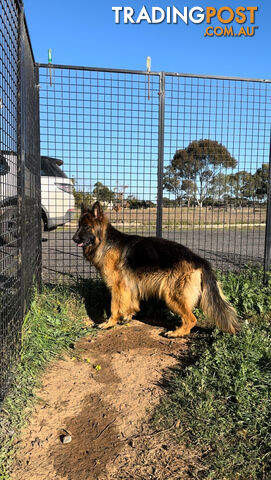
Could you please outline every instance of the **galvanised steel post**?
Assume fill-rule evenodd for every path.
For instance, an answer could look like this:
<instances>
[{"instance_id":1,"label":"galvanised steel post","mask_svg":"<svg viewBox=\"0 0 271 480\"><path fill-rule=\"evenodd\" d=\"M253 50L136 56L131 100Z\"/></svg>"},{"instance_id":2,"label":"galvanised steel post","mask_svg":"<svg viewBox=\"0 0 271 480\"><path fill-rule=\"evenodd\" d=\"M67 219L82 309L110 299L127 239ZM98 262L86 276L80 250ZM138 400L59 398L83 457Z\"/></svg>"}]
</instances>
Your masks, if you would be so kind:
<instances>
[{"instance_id":1,"label":"galvanised steel post","mask_svg":"<svg viewBox=\"0 0 271 480\"><path fill-rule=\"evenodd\" d=\"M164 128L165 106L165 73L161 71L160 76L159 101L159 117L158 140L158 168L157 175L158 173L157 190L157 208L156 231L156 236L162 238L162 221L163 187L163 180L164 158Z\"/></svg>"},{"instance_id":2,"label":"galvanised steel post","mask_svg":"<svg viewBox=\"0 0 271 480\"><path fill-rule=\"evenodd\" d=\"M19 251L19 269L18 274L20 277L20 282L21 286L20 291L20 304L21 309L20 316L20 322L22 323L24 317L25 301L25 282L24 278L25 264L24 250L25 234L25 204L24 200L25 182L25 165L23 132L22 103L22 76L23 42L23 23L24 15L23 6L18 2L19 7L18 18L18 52L17 75L17 189L18 187L17 196L18 215L17 218L18 238L17 242Z\"/></svg>"},{"instance_id":3,"label":"galvanised steel post","mask_svg":"<svg viewBox=\"0 0 271 480\"><path fill-rule=\"evenodd\" d=\"M271 247L271 133L270 135L270 139L269 160L269 173L268 182L267 203L266 222L265 239L264 262L264 284L267 284L268 280L268 276L267 274L270 269Z\"/></svg>"},{"instance_id":4,"label":"galvanised steel post","mask_svg":"<svg viewBox=\"0 0 271 480\"><path fill-rule=\"evenodd\" d=\"M39 251L37 260L38 262L36 274L37 276L36 280L39 291L41 291L42 287L42 234L41 230L42 222L41 197L41 179L40 175L36 178L38 191L39 192L38 199L38 209L39 213L38 224L39 222L38 231L38 247ZM37 110L38 120L36 127L36 135L37 137L36 142L38 142L38 152L40 153L40 122L39 99L39 68L35 63L34 67L35 89L36 87L35 98L36 106ZM40 161L41 163L40 156L36 160L39 165L39 171L41 170Z\"/></svg>"}]
</instances>

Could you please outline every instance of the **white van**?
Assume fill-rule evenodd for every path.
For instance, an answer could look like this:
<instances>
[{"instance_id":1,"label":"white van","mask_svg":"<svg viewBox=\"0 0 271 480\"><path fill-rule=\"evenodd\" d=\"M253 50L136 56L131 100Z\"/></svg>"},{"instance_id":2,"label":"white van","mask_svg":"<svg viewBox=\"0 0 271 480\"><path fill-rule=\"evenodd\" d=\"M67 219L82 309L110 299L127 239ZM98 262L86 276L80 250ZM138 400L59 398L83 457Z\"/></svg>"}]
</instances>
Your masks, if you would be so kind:
<instances>
[{"instance_id":1,"label":"white van","mask_svg":"<svg viewBox=\"0 0 271 480\"><path fill-rule=\"evenodd\" d=\"M76 210L72 182L67 176L58 166L63 164L62 160L41 156L41 197L42 219L42 228L47 230L64 224L72 220ZM15 152L0 151L0 245L7 244L17 237L18 231L18 189L17 178L18 174L17 155ZM24 187L26 197L33 197L35 190L35 182L29 170L25 167L25 183Z\"/></svg>"},{"instance_id":2,"label":"white van","mask_svg":"<svg viewBox=\"0 0 271 480\"><path fill-rule=\"evenodd\" d=\"M73 183L61 169L59 166L63 164L63 160L45 156L41 156L41 196L42 218L45 231L64 224L72 220L75 214L75 202L73 194Z\"/></svg>"},{"instance_id":3,"label":"white van","mask_svg":"<svg viewBox=\"0 0 271 480\"><path fill-rule=\"evenodd\" d=\"M0 151L0 247L4 244L8 244L18 236L17 226L18 206L18 200L17 169L17 156L15 152L9 151Z\"/></svg>"}]
</instances>

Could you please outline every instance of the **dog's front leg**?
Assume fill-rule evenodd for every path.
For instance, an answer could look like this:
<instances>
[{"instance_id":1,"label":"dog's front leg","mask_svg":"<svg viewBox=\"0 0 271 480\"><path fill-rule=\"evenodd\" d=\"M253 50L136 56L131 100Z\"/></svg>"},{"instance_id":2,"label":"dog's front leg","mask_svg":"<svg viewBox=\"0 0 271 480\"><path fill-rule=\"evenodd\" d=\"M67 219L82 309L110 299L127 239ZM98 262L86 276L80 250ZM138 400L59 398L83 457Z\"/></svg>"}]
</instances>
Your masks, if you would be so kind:
<instances>
[{"instance_id":1,"label":"dog's front leg","mask_svg":"<svg viewBox=\"0 0 271 480\"><path fill-rule=\"evenodd\" d=\"M118 282L112 286L111 291L111 315L109 319L98 326L100 327L98 328L105 329L115 326L117 324L121 317L120 310L120 298L121 294L120 289L120 283Z\"/></svg>"}]
</instances>

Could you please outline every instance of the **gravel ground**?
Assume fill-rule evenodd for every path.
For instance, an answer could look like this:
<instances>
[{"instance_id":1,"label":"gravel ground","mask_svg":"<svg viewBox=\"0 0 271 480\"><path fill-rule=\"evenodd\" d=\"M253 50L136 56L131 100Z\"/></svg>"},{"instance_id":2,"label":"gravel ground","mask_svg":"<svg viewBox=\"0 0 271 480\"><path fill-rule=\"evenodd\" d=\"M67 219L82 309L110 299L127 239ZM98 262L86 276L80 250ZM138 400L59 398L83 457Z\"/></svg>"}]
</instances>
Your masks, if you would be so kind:
<instances>
[{"instance_id":1,"label":"gravel ground","mask_svg":"<svg viewBox=\"0 0 271 480\"><path fill-rule=\"evenodd\" d=\"M162 237L179 242L187 246L200 255L211 261L214 267L225 270L239 270L244 264L251 263L263 262L265 233L264 229L258 227L253 230L250 228L225 229L221 228L216 228L176 231L164 231ZM82 250L76 246L72 239L75 229L69 229L65 228L43 233L42 251L43 265L43 279L45 282L54 283L66 281L78 277L82 277L87 278L91 275L96 275L95 269L89 265L87 261L83 258ZM155 235L155 232L150 232L150 235Z\"/></svg>"}]
</instances>

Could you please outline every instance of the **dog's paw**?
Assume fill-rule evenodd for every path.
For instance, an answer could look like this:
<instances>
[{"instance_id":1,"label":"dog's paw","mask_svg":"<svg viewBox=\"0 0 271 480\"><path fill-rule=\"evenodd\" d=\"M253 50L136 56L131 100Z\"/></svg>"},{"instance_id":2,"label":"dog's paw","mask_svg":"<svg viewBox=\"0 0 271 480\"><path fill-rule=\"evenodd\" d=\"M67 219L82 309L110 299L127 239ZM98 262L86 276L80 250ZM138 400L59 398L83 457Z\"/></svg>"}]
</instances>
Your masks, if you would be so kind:
<instances>
[{"instance_id":1,"label":"dog's paw","mask_svg":"<svg viewBox=\"0 0 271 480\"><path fill-rule=\"evenodd\" d=\"M173 331L168 331L164 333L164 336L168 338L175 338L182 337L189 334L189 331L186 331L180 328Z\"/></svg>"},{"instance_id":2,"label":"dog's paw","mask_svg":"<svg viewBox=\"0 0 271 480\"><path fill-rule=\"evenodd\" d=\"M168 338L173 338L174 336L174 331L166 331L168 332L164 332L164 336Z\"/></svg>"},{"instance_id":3,"label":"dog's paw","mask_svg":"<svg viewBox=\"0 0 271 480\"><path fill-rule=\"evenodd\" d=\"M131 315L123 317L121 323L122 325L126 325L130 322L131 322L133 317L134 316Z\"/></svg>"},{"instance_id":4,"label":"dog's paw","mask_svg":"<svg viewBox=\"0 0 271 480\"><path fill-rule=\"evenodd\" d=\"M116 321L109 319L109 320L98 325L98 328L102 329L106 329L114 327L117 323Z\"/></svg>"},{"instance_id":5,"label":"dog's paw","mask_svg":"<svg viewBox=\"0 0 271 480\"><path fill-rule=\"evenodd\" d=\"M100 329L107 329L112 327L114 325L112 325L108 322L104 322L98 325L99 330Z\"/></svg>"}]
</instances>

